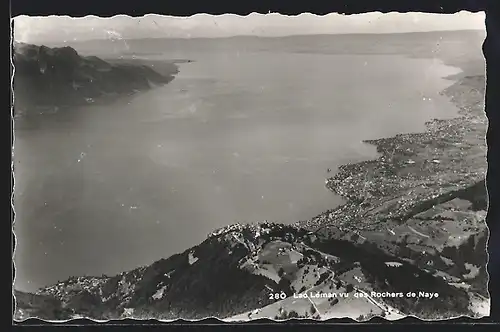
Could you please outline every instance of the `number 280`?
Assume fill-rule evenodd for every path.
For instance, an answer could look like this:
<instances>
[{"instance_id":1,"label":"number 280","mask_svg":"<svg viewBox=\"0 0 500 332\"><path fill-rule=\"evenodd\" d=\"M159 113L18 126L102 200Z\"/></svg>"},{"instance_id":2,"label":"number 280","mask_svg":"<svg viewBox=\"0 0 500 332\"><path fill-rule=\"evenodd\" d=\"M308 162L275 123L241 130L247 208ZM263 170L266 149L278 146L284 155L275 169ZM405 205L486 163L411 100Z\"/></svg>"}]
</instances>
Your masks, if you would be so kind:
<instances>
[{"instance_id":1,"label":"number 280","mask_svg":"<svg viewBox=\"0 0 500 332\"><path fill-rule=\"evenodd\" d=\"M273 300L277 300L284 299L288 296L283 292L279 292L281 293L273 293L269 294L269 299Z\"/></svg>"}]
</instances>

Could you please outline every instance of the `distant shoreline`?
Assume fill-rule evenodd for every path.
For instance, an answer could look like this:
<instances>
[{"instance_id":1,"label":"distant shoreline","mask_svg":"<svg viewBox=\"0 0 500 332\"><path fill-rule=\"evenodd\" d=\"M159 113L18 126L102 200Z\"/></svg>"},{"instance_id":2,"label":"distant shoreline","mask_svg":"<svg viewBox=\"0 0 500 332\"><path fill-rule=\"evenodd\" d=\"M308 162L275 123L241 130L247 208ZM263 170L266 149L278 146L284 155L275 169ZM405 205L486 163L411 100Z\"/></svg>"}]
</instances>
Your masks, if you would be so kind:
<instances>
[{"instance_id":1,"label":"distant shoreline","mask_svg":"<svg viewBox=\"0 0 500 332\"><path fill-rule=\"evenodd\" d=\"M205 37L206 36L194 37L160 37L138 38L124 38L120 40L128 42L149 40L158 41L162 40L177 41L202 40L222 40L243 38L244 39L270 39L293 38L336 37L352 39L351 38L359 36L387 36L396 35L400 36L427 35L433 35L437 33L442 34L453 34L459 32L464 33L484 33L485 29L472 29L449 30L414 31L392 32L376 32L378 33L366 32L338 33L322 33L302 34L280 35L261 36L257 35L246 34L227 36ZM54 40L47 39L37 41L37 43L44 43L48 45L60 46L62 44L60 40ZM83 40L78 43L106 42L114 41L106 38L90 38L92 39Z\"/></svg>"}]
</instances>

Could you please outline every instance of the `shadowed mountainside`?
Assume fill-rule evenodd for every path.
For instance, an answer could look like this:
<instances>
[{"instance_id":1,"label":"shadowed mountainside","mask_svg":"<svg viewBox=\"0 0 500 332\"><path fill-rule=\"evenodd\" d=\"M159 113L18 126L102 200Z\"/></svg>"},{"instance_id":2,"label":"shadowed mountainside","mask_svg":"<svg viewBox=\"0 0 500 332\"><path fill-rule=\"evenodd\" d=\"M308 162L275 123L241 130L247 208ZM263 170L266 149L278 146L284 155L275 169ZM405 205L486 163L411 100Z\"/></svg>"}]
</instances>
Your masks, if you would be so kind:
<instances>
[{"instance_id":1,"label":"shadowed mountainside","mask_svg":"<svg viewBox=\"0 0 500 332\"><path fill-rule=\"evenodd\" d=\"M149 66L139 63L128 63L124 61L111 62L92 56L82 57L71 47L52 48L27 44L16 44L13 61L15 67L14 80L15 112L20 114L34 110L39 111L52 108L58 109L67 106L75 106L88 104L100 100L112 99L117 96L130 94L170 82L178 72L177 67L174 63L165 63L161 74L154 70Z\"/></svg>"}]
</instances>

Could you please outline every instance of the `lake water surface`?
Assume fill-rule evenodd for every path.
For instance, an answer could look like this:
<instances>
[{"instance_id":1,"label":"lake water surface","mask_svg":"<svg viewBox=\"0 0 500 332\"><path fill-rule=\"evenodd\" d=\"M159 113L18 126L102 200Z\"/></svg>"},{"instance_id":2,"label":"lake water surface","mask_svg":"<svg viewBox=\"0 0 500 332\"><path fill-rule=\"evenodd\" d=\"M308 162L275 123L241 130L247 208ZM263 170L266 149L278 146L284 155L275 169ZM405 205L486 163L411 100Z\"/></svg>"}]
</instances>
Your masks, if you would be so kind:
<instances>
[{"instance_id":1,"label":"lake water surface","mask_svg":"<svg viewBox=\"0 0 500 332\"><path fill-rule=\"evenodd\" d=\"M452 83L442 78L458 71L437 61L384 55L339 55L249 51L241 52L224 50L204 53L181 54L196 61L180 65L180 72L170 84L105 106L93 106L17 121L15 132L15 195L17 250L15 259L17 270L16 288L29 290L75 275L114 274L180 252L202 241L211 230L231 223L267 220L289 223L310 218L339 204L342 200L324 188L327 168L336 169L339 165L375 157L375 147L361 143L365 140L424 130L424 122L433 118L448 118L456 115L456 108L438 92ZM156 58L178 58L179 54L166 53Z\"/></svg>"}]
</instances>

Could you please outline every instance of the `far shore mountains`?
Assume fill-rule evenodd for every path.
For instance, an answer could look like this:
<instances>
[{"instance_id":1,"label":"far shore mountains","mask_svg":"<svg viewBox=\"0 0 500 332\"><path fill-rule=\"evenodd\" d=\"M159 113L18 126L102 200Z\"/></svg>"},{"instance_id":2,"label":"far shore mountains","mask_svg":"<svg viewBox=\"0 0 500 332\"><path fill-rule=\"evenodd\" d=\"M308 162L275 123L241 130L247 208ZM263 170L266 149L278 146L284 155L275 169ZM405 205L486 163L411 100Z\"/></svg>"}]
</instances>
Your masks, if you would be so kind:
<instances>
[{"instance_id":1,"label":"far shore mountains","mask_svg":"<svg viewBox=\"0 0 500 332\"><path fill-rule=\"evenodd\" d=\"M80 106L106 100L112 100L118 96L129 95L140 91L144 91L170 82L178 72L178 68L174 62L163 62L158 70L150 64L131 59L104 60L94 56L83 56L78 54L76 50L68 46L56 48L20 43L16 43L14 47L13 63L15 72L13 81L15 114L18 115L35 112L39 113L45 110L57 110L65 107Z\"/></svg>"}]
</instances>

